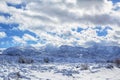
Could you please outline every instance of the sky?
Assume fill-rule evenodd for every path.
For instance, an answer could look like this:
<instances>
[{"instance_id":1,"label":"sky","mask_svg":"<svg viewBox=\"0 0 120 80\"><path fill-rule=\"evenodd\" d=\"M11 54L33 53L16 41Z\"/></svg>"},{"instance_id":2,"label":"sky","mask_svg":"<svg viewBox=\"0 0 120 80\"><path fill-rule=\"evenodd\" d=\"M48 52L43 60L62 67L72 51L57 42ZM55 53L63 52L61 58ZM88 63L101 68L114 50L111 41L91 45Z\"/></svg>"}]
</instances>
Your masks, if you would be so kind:
<instances>
[{"instance_id":1,"label":"sky","mask_svg":"<svg viewBox=\"0 0 120 80\"><path fill-rule=\"evenodd\" d=\"M80 46L86 47L92 44L98 43L102 45L111 45L120 46L120 0L0 0L0 48L6 48L14 46L33 46L37 47L50 45L59 46L63 45Z\"/></svg>"}]
</instances>

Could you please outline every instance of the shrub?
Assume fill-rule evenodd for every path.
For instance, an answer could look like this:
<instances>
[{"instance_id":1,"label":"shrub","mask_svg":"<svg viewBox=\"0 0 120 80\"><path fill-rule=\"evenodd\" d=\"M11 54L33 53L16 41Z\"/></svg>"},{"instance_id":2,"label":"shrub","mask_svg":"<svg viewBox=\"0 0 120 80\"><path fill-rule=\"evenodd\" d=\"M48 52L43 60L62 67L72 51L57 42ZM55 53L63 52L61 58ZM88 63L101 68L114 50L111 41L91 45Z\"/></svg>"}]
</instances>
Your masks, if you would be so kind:
<instances>
[{"instance_id":1,"label":"shrub","mask_svg":"<svg viewBox=\"0 0 120 80\"><path fill-rule=\"evenodd\" d=\"M81 70L88 70L89 68L88 64L81 64L80 67Z\"/></svg>"},{"instance_id":2,"label":"shrub","mask_svg":"<svg viewBox=\"0 0 120 80\"><path fill-rule=\"evenodd\" d=\"M77 64L76 68L80 68L79 64L78 66Z\"/></svg>"},{"instance_id":3,"label":"shrub","mask_svg":"<svg viewBox=\"0 0 120 80\"><path fill-rule=\"evenodd\" d=\"M50 63L48 62L50 61L48 57L46 58L45 58L42 60L46 63Z\"/></svg>"},{"instance_id":4,"label":"shrub","mask_svg":"<svg viewBox=\"0 0 120 80\"><path fill-rule=\"evenodd\" d=\"M107 64L105 67L108 69L111 69L115 67L111 64Z\"/></svg>"},{"instance_id":5,"label":"shrub","mask_svg":"<svg viewBox=\"0 0 120 80\"><path fill-rule=\"evenodd\" d=\"M34 60L30 58L21 57L21 55L18 60L19 63L23 63L30 64L34 62Z\"/></svg>"},{"instance_id":6,"label":"shrub","mask_svg":"<svg viewBox=\"0 0 120 80\"><path fill-rule=\"evenodd\" d=\"M114 62L117 67L120 68L120 59L115 59Z\"/></svg>"},{"instance_id":7,"label":"shrub","mask_svg":"<svg viewBox=\"0 0 120 80\"><path fill-rule=\"evenodd\" d=\"M5 79L4 77L4 80L20 80L18 79L22 77L21 76L19 72L13 72L9 74L8 75Z\"/></svg>"},{"instance_id":8,"label":"shrub","mask_svg":"<svg viewBox=\"0 0 120 80\"><path fill-rule=\"evenodd\" d=\"M105 62L109 63L113 63L113 61L112 60L108 60Z\"/></svg>"}]
</instances>

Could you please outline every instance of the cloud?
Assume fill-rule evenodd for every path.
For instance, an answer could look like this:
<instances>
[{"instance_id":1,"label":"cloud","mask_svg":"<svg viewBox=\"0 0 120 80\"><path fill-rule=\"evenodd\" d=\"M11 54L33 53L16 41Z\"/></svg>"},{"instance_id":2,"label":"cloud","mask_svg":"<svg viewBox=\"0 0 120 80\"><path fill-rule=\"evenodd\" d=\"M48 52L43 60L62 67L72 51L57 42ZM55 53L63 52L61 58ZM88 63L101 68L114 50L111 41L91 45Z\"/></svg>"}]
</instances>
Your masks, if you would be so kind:
<instances>
[{"instance_id":1,"label":"cloud","mask_svg":"<svg viewBox=\"0 0 120 80\"><path fill-rule=\"evenodd\" d=\"M0 32L0 38L3 38L7 36L5 32Z\"/></svg>"},{"instance_id":2,"label":"cloud","mask_svg":"<svg viewBox=\"0 0 120 80\"><path fill-rule=\"evenodd\" d=\"M91 24L98 25L110 25L114 26L115 25L120 26L120 19L119 21L120 17L120 16L116 15L111 14L113 15L109 14L103 14L101 15L94 15L92 16L88 15L84 15L84 17L80 20L87 21L89 23L90 21Z\"/></svg>"},{"instance_id":3,"label":"cloud","mask_svg":"<svg viewBox=\"0 0 120 80\"><path fill-rule=\"evenodd\" d=\"M37 41L37 38L34 37L28 34L24 34L22 38L26 41Z\"/></svg>"},{"instance_id":4,"label":"cloud","mask_svg":"<svg viewBox=\"0 0 120 80\"><path fill-rule=\"evenodd\" d=\"M27 43L21 38L17 36L13 36L13 40L14 44L20 45L18 44L22 45Z\"/></svg>"},{"instance_id":5,"label":"cloud","mask_svg":"<svg viewBox=\"0 0 120 80\"><path fill-rule=\"evenodd\" d=\"M38 39L33 36L29 34L25 34L21 37L16 36L12 36L13 40L13 41L16 45L17 43L20 44L25 44L23 45L27 44L27 41L35 41L33 42L38 41L36 40Z\"/></svg>"},{"instance_id":6,"label":"cloud","mask_svg":"<svg viewBox=\"0 0 120 80\"><path fill-rule=\"evenodd\" d=\"M77 44L82 45L86 42L91 41L99 42L103 40L105 40L109 42L114 41L116 41L113 37L117 35L116 30L120 31L119 29L120 27L120 14L119 16L120 11L119 9L115 10L115 9L119 7L119 3L117 3L113 5L112 1L104 0L58 0L1 0L0 3L1 7L0 11L5 11L3 12L8 13L11 15L10 18L7 19L2 16L2 18L0 15L0 22L7 23L12 23L14 22L19 24L19 29L24 31L27 30L28 30L36 34L39 38L39 41L37 38L33 36L28 34L24 34L23 37L14 36L13 39L18 42L20 43L21 42L26 43L26 41L33 40L31 41L36 41L38 40L38 44L43 43L42 41L45 40L45 44L47 44L52 43L57 45L68 44L72 45L73 44ZM97 26L99 26L104 27L109 26L113 29L112 31L108 31L108 34L105 36L97 36L96 30L93 29ZM71 30L72 28L77 29L79 26L83 29L80 33ZM25 4L24 8L16 8L16 5L19 5L20 7ZM6 4L8 3L13 6L12 7ZM120 42L120 41L116 40L118 41L116 42Z\"/></svg>"}]
</instances>

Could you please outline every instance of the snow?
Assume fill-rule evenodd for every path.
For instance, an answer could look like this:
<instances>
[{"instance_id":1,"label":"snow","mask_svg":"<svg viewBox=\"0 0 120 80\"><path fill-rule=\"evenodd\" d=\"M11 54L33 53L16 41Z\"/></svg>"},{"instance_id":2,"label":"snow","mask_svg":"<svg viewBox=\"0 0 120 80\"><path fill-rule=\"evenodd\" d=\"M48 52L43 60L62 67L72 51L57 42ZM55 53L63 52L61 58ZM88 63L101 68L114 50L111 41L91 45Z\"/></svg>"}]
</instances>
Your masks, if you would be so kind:
<instances>
[{"instance_id":1,"label":"snow","mask_svg":"<svg viewBox=\"0 0 120 80\"><path fill-rule=\"evenodd\" d=\"M115 67L112 69L108 69L103 66L101 66L101 67L94 70L93 68L93 71L95 72L91 72L90 69L86 70L80 70L80 68L75 66L82 64L80 63L47 63L49 64L43 63L44 64L40 63L26 64L7 63L3 63L5 64L0 65L0 80L2 80L8 77L9 78L11 79L9 80L16 80L16 75L18 74L14 74L19 72L19 73L21 77L18 78L21 80L120 80L120 75L119 77L120 71L120 69L116 67ZM96 66L98 65L93 63L89 65L93 66L97 65ZM103 65L105 64L101 64L99 65Z\"/></svg>"},{"instance_id":2,"label":"snow","mask_svg":"<svg viewBox=\"0 0 120 80\"><path fill-rule=\"evenodd\" d=\"M23 55L28 55L26 56L30 55L34 55L40 53L39 50L36 49L36 48L29 46L18 46L14 47L11 47L3 51L3 54L12 55L10 56Z\"/></svg>"},{"instance_id":3,"label":"snow","mask_svg":"<svg viewBox=\"0 0 120 80\"><path fill-rule=\"evenodd\" d=\"M119 52L119 47L97 47L96 50L93 50L94 48L93 47L87 48L78 47L66 46L62 46L59 48L52 48L55 50L52 50L51 45L49 49L49 47L41 49L32 47L12 47L7 49L2 52L4 53L0 55L0 80L120 80L120 75L119 77L120 72L120 68L119 68L113 63L106 63L106 60L108 60L110 55L111 56L114 58L117 58L116 53L118 54ZM109 55L109 56L104 54L108 52L109 52ZM99 55L96 53L94 52L97 51L99 54ZM21 55L13 55L16 54L18 53ZM9 53L13 54L11 55L7 54ZM101 55L100 52L103 52ZM110 50L112 49L114 49L114 50ZM114 52L115 54L112 53ZM102 56L103 54L103 57L100 56ZM20 50L20 54L19 52Z\"/></svg>"}]
</instances>

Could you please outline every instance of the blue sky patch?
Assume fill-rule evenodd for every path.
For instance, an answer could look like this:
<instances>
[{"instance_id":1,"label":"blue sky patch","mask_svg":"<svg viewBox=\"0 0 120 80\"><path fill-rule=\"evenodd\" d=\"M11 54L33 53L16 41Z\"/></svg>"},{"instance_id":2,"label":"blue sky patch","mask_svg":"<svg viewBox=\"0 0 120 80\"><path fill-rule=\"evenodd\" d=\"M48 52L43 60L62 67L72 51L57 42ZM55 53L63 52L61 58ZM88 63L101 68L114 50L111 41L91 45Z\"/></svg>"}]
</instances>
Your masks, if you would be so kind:
<instances>
[{"instance_id":1,"label":"blue sky patch","mask_svg":"<svg viewBox=\"0 0 120 80\"><path fill-rule=\"evenodd\" d=\"M0 39L0 48L10 47L10 46L15 46L16 44L13 43L13 36L17 36L20 37L21 39L24 34L28 34L35 37L37 37L37 35L35 33L31 32L31 31L25 30L25 31L21 31L21 30L20 31L18 27L19 27L19 24L16 23L11 23L12 24L0 23L0 30L1 32L5 32L7 34L7 37L5 37ZM28 44L36 44L36 42L35 41L27 41ZM13 29L13 28L16 28L16 29ZM3 43L4 43L4 44ZM18 45L18 44L17 45Z\"/></svg>"},{"instance_id":2,"label":"blue sky patch","mask_svg":"<svg viewBox=\"0 0 120 80\"><path fill-rule=\"evenodd\" d=\"M80 27L77 27L77 29L73 28L70 30L75 31L79 33L84 30L86 30Z\"/></svg>"},{"instance_id":3,"label":"blue sky patch","mask_svg":"<svg viewBox=\"0 0 120 80\"><path fill-rule=\"evenodd\" d=\"M25 9L26 5L24 2L19 4L9 3L7 1L7 5L11 7L14 7L18 9Z\"/></svg>"},{"instance_id":4,"label":"blue sky patch","mask_svg":"<svg viewBox=\"0 0 120 80\"><path fill-rule=\"evenodd\" d=\"M20 25L16 23L5 24L7 23L0 23L0 27L4 29L9 30L13 28L14 27L18 27Z\"/></svg>"},{"instance_id":5,"label":"blue sky patch","mask_svg":"<svg viewBox=\"0 0 120 80\"><path fill-rule=\"evenodd\" d=\"M96 32L98 36L106 36L108 34L108 30L112 30L112 28L110 27L105 27L103 30L102 27L99 26L93 29L96 29Z\"/></svg>"},{"instance_id":6,"label":"blue sky patch","mask_svg":"<svg viewBox=\"0 0 120 80\"><path fill-rule=\"evenodd\" d=\"M15 27L18 27L20 25L16 23L5 24L7 23L0 23L0 27L1 27L0 31L5 31L3 32L9 33L11 31L13 31L11 30Z\"/></svg>"},{"instance_id":7,"label":"blue sky patch","mask_svg":"<svg viewBox=\"0 0 120 80\"><path fill-rule=\"evenodd\" d=\"M77 32L80 32L84 30L83 28L78 27L77 30Z\"/></svg>"},{"instance_id":8,"label":"blue sky patch","mask_svg":"<svg viewBox=\"0 0 120 80\"><path fill-rule=\"evenodd\" d=\"M27 41L27 44L30 44L28 45L33 44L37 44L37 42L35 41Z\"/></svg>"},{"instance_id":9,"label":"blue sky patch","mask_svg":"<svg viewBox=\"0 0 120 80\"><path fill-rule=\"evenodd\" d=\"M15 46L12 41L12 38L10 37L4 37L6 38L1 38L0 41L0 48L7 48L13 46Z\"/></svg>"},{"instance_id":10,"label":"blue sky patch","mask_svg":"<svg viewBox=\"0 0 120 80\"><path fill-rule=\"evenodd\" d=\"M107 1L112 1L114 5L115 4L117 3L120 2L120 0L109 0Z\"/></svg>"},{"instance_id":11,"label":"blue sky patch","mask_svg":"<svg viewBox=\"0 0 120 80\"><path fill-rule=\"evenodd\" d=\"M8 18L12 16L8 13L0 12L0 16L5 16L3 17Z\"/></svg>"}]
</instances>

